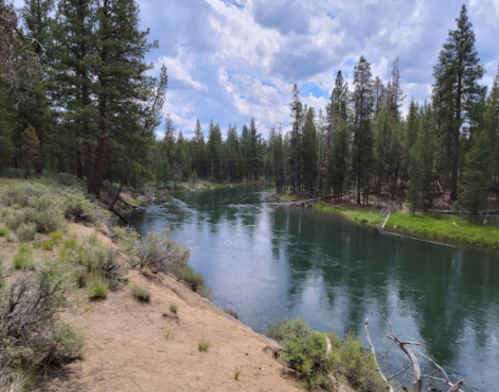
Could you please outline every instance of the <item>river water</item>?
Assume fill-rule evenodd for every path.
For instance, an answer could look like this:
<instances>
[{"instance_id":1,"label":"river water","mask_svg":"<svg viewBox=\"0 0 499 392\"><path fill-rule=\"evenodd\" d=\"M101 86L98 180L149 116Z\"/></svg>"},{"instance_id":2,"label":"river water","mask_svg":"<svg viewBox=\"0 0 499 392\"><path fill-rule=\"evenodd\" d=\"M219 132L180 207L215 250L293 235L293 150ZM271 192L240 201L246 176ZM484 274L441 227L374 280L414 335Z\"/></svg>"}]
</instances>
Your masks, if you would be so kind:
<instances>
[{"instance_id":1,"label":"river water","mask_svg":"<svg viewBox=\"0 0 499 392\"><path fill-rule=\"evenodd\" d=\"M463 378L478 391L496 391L499 380L499 253L468 247L450 247L381 234L375 229L352 224L335 215L308 208L268 206L262 198L265 189L255 186L241 186L236 188L183 193L173 202L134 212L130 218L131 224L143 234L169 227L173 235L191 249L191 265L206 277L215 304L236 310L245 324L262 333L267 325L283 319L300 317L318 331L333 330L342 338L351 330L361 336L366 347L363 327L367 315L373 311L369 329L381 363L388 373L394 373L407 365L407 360L397 347L392 347L386 337L389 327L381 314L387 314L401 340L420 342L418 349L434 359L450 373ZM400 381L407 386L412 376L407 371Z\"/></svg>"}]
</instances>

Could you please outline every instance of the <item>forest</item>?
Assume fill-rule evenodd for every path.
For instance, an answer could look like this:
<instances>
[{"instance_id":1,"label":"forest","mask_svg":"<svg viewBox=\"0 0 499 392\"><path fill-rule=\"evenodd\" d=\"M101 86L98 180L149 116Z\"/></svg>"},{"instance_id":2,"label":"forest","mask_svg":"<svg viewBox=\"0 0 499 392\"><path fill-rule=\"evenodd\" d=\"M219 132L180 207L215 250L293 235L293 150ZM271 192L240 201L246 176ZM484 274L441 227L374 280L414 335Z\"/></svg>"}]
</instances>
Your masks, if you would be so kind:
<instances>
[{"instance_id":1,"label":"forest","mask_svg":"<svg viewBox=\"0 0 499 392\"><path fill-rule=\"evenodd\" d=\"M198 119L192 138L185 138L168 115L164 121L165 137L159 141L155 135L162 123L162 108L167 95L167 70L163 67L154 78L153 66L145 61L145 55L158 44L148 40L148 32L139 29L139 10L135 0L59 0L28 0L23 8L17 9L1 0L0 9L0 175L25 177L45 171L70 173L85 179L88 192L100 198L105 180L117 185L120 192L124 185L142 186L146 181L161 187L181 187L182 182L196 182L201 178L223 183L253 182L263 180L274 182L278 193L331 197L339 200L348 193L360 204L369 204L374 197L407 202L413 211L432 208L436 198L442 198L446 205L474 213L488 209L499 197L499 73L489 90L482 82L484 70L475 47L475 35L464 4L456 21L456 29L450 31L433 70L434 81L431 94L423 103L411 99L407 115L402 114L402 104L407 98L402 89L403 71L395 58L386 83L372 74L370 62L362 55L354 68L352 85L347 84L341 70L337 71L335 84L327 107L317 110L302 103L298 86L293 87L289 124L278 124L270 130L257 129L255 118L239 130L235 124L229 124L224 136L220 125L212 121L205 131Z\"/></svg>"}]
</instances>

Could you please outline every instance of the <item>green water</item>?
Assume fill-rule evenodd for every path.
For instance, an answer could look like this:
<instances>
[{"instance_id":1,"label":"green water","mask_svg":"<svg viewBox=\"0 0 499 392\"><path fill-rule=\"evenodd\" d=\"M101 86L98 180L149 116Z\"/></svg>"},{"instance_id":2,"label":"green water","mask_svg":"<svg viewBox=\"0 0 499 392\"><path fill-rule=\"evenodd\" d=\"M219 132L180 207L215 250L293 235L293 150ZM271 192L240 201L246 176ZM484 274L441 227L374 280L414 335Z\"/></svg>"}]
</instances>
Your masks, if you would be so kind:
<instances>
[{"instance_id":1,"label":"green water","mask_svg":"<svg viewBox=\"0 0 499 392\"><path fill-rule=\"evenodd\" d=\"M351 224L336 216L305 208L277 208L266 205L262 198L263 188L245 186L237 188L184 193L174 202L149 208L144 212L135 212L131 218L132 224L143 233L170 227L174 236L184 242L191 250L191 264L206 277L214 302L220 306L227 306L237 311L247 325L262 332L268 322L274 323L284 318L301 317L315 329L325 331L332 329L342 338L351 330L364 337L364 319L372 311L371 334L379 353L380 361L388 373L401 369L407 362L395 346L386 354L391 345L385 336L390 330L381 315L386 314L404 340L420 342L419 349L434 359L451 373L466 378L467 383L480 391L494 391L499 383L499 254L465 247L448 247L378 234L378 230ZM401 381L407 385L411 378L409 372Z\"/></svg>"}]
</instances>

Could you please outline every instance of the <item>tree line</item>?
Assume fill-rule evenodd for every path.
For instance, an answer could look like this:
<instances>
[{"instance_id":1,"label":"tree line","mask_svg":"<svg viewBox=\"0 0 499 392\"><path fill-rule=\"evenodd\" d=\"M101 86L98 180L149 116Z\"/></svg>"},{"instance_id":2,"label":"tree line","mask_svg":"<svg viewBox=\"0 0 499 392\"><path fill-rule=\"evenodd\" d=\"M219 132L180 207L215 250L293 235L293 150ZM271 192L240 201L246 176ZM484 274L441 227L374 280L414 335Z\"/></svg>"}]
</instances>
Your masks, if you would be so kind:
<instances>
[{"instance_id":1,"label":"tree line","mask_svg":"<svg viewBox=\"0 0 499 392\"><path fill-rule=\"evenodd\" d=\"M499 198L499 72L489 93L481 83L484 71L475 48L475 36L464 5L454 30L450 31L433 71L434 80L432 94L423 103L411 100L407 116L402 116L401 109L405 96L401 86L401 72L398 59L394 61L386 86L379 77L373 77L370 64L362 55L355 66L352 87L346 83L341 70L337 74L334 87L326 109L317 111L301 102L298 86L293 86L293 99L290 104L291 130L284 134L281 128L271 128L267 141L256 131L255 120L243 127L239 136L235 125L229 125L225 139L221 137L220 126L210 123L208 141L205 140L198 120L193 139L185 141L180 132L176 140L172 122L168 119L165 139L157 142L153 161L158 164L157 179L180 181L195 176L226 182L264 178L274 181L278 193L290 192L300 195L331 196L339 200L347 193L354 192L358 204L368 204L371 196L408 201L413 210L432 208L436 198L442 197L445 201L475 213L488 207L489 202Z\"/></svg>"},{"instance_id":2,"label":"tree line","mask_svg":"<svg viewBox=\"0 0 499 392\"><path fill-rule=\"evenodd\" d=\"M147 41L148 32L138 29L139 10L134 0L49 0L29 0L19 11L0 0L0 172L10 167L24 171L25 176L48 169L57 172L69 172L86 179L88 191L99 197L105 179L123 185L155 181L158 186L177 186L186 181L196 182L200 178L221 182L257 181L263 179L275 182L277 192L316 196L332 196L338 201L348 193L354 193L358 204L368 204L373 197L408 201L413 210L431 208L439 197L474 213L486 209L494 198L499 200L499 72L489 92L481 82L484 72L475 47L475 36L464 5L461 10L455 30L450 31L433 71L434 81L431 95L423 103L411 100L407 116L402 116L401 109L405 96L401 88L402 80L398 59L394 60L387 83L372 75L371 64L362 55L354 68L352 86L348 85L339 70L327 107L317 111L302 103L297 85L293 87L290 130L284 133L281 126L270 129L266 138L258 131L254 118L240 129L231 123L223 136L220 125L210 122L206 137L198 119L192 138L185 138L168 115L165 122L165 136L160 141L155 138L167 87L166 68L155 78L151 76L151 66L143 58L157 43Z\"/></svg>"}]
</instances>

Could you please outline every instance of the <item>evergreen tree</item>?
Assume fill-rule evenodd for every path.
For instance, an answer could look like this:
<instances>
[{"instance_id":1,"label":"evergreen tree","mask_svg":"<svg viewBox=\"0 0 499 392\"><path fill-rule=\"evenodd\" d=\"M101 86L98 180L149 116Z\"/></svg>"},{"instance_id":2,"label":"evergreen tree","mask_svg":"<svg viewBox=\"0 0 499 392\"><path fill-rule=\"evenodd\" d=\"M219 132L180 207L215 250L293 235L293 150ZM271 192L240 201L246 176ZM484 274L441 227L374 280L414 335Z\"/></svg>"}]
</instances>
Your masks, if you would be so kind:
<instances>
[{"instance_id":1,"label":"evergreen tree","mask_svg":"<svg viewBox=\"0 0 499 392\"><path fill-rule=\"evenodd\" d=\"M299 90L296 84L293 87L293 100L290 105L291 111L292 123L291 121L292 128L290 140L289 159L289 166L292 177L291 183L292 183L294 193L298 195L301 191L302 182L301 173L300 150L300 146L302 134L303 110L303 106L299 97Z\"/></svg>"},{"instance_id":2,"label":"evergreen tree","mask_svg":"<svg viewBox=\"0 0 499 392\"><path fill-rule=\"evenodd\" d=\"M348 179L350 156L350 145L348 125L344 122L343 124L334 135L332 143L331 153L328 162L327 178L329 186L333 191L333 197L339 201L346 185Z\"/></svg>"},{"instance_id":3,"label":"evergreen tree","mask_svg":"<svg viewBox=\"0 0 499 392\"><path fill-rule=\"evenodd\" d=\"M415 145L412 148L410 153L409 174L410 180L407 185L407 199L413 213L419 208L428 209L432 204L432 197L431 192L432 184L435 178L434 161L435 163L435 126L433 120L433 116L429 104L420 109L418 133Z\"/></svg>"},{"instance_id":4,"label":"evergreen tree","mask_svg":"<svg viewBox=\"0 0 499 392\"><path fill-rule=\"evenodd\" d=\"M310 193L308 194L313 195L315 191L315 186L317 175L317 136L315 124L315 113L313 108L309 108L307 112L305 124L303 129L303 133L301 141L301 149L300 147L301 155L300 160L302 164L301 173L302 174L304 191Z\"/></svg>"},{"instance_id":5,"label":"evergreen tree","mask_svg":"<svg viewBox=\"0 0 499 392\"><path fill-rule=\"evenodd\" d=\"M433 93L433 102L436 112L439 129L439 134L442 151L441 169L449 177L450 195L451 200L458 200L458 174L460 163L460 134L466 134L476 121L476 108L484 93L484 89L478 84L484 73L475 48L475 35L472 29L472 25L468 19L466 8L463 4L457 23L457 29L449 32L449 36L440 54L438 63L434 69L435 83Z\"/></svg>"},{"instance_id":6,"label":"evergreen tree","mask_svg":"<svg viewBox=\"0 0 499 392\"><path fill-rule=\"evenodd\" d=\"M463 186L462 202L466 208L473 213L477 213L487 208L489 192L491 167L490 165L491 151L490 139L485 131L481 131L478 136L470 151L466 156L466 163L464 172L464 176L466 180Z\"/></svg>"},{"instance_id":7,"label":"evergreen tree","mask_svg":"<svg viewBox=\"0 0 499 392\"><path fill-rule=\"evenodd\" d=\"M361 192L364 192L364 205L368 199L370 175L373 157L371 121L373 110L373 104L372 77L370 65L362 55L359 61L356 65L354 72L354 91L352 97L354 107L353 130L352 167L355 178L357 191L357 203L361 205Z\"/></svg>"}]
</instances>

